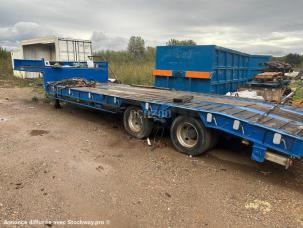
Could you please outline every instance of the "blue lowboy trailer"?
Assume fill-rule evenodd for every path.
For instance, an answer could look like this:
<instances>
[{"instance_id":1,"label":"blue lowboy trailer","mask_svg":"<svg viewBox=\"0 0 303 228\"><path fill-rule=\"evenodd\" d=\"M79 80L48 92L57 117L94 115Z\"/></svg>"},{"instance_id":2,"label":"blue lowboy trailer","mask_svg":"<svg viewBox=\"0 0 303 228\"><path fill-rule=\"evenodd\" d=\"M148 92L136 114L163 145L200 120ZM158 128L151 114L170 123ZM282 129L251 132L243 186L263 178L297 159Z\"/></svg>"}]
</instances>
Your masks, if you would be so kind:
<instances>
[{"instance_id":1,"label":"blue lowboy trailer","mask_svg":"<svg viewBox=\"0 0 303 228\"><path fill-rule=\"evenodd\" d=\"M173 146L180 152L193 156L201 154L215 146L219 136L218 132L240 138L252 147L252 159L258 162L268 160L289 167L295 160L303 158L303 110L297 108L281 105L277 105L255 100L200 93L179 91L149 87L132 86L108 82L108 67L107 62L95 62L91 68L84 63L63 63L51 65L43 60L15 60L14 64L15 70L34 72L41 72L43 75L45 92L56 100L57 104L61 101L67 102L90 108L113 113L123 113L123 121L125 130L131 135L141 139L149 136L156 122L170 126L170 134ZM72 78L80 78L96 82L95 86L72 86L59 82Z\"/></svg>"}]
</instances>

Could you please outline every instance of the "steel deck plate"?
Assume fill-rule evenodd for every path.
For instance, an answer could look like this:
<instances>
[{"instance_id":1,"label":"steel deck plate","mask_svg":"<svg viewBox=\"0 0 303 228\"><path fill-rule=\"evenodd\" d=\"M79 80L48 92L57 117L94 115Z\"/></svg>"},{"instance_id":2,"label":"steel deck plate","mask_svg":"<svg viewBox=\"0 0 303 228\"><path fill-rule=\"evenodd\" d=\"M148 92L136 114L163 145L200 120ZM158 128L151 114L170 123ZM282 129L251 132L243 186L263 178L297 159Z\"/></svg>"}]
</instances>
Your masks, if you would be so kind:
<instances>
[{"instance_id":1,"label":"steel deck plate","mask_svg":"<svg viewBox=\"0 0 303 228\"><path fill-rule=\"evenodd\" d=\"M273 104L255 100L215 95L193 93L168 90L146 87L129 86L122 84L98 83L95 88L90 87L72 88L71 89L103 95L113 96L125 99L155 103L165 104L170 106L199 111L209 111L228 114L247 121L260 124L274 129L278 129L283 131L290 135L302 137L303 115L299 110L292 110L287 107L288 106L278 107L271 111ZM172 99L181 96L193 96L193 98L190 102L184 103L174 103Z\"/></svg>"}]
</instances>

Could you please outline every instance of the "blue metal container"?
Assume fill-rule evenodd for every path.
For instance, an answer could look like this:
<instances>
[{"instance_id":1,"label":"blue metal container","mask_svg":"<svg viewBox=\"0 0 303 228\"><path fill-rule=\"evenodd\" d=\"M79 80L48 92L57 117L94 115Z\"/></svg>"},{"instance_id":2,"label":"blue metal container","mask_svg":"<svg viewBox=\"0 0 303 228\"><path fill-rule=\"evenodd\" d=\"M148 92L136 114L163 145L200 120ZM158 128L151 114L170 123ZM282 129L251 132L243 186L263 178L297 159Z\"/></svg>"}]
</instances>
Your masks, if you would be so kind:
<instances>
[{"instance_id":1,"label":"blue metal container","mask_svg":"<svg viewBox=\"0 0 303 228\"><path fill-rule=\"evenodd\" d=\"M195 46L161 46L157 47L156 62L156 68L153 72L156 87L167 88L178 90L207 93L224 94L236 91L239 86L244 84L250 80L264 68L263 63L269 61L272 56L258 55L250 55L233 50L213 45L197 45Z\"/></svg>"},{"instance_id":2,"label":"blue metal container","mask_svg":"<svg viewBox=\"0 0 303 228\"><path fill-rule=\"evenodd\" d=\"M261 72L259 71L261 71L266 67L264 63L265 63L271 60L271 56L263 55L250 55L250 64L249 62L250 74L251 74L249 78L250 80L254 78L254 76L255 76Z\"/></svg>"}]
</instances>

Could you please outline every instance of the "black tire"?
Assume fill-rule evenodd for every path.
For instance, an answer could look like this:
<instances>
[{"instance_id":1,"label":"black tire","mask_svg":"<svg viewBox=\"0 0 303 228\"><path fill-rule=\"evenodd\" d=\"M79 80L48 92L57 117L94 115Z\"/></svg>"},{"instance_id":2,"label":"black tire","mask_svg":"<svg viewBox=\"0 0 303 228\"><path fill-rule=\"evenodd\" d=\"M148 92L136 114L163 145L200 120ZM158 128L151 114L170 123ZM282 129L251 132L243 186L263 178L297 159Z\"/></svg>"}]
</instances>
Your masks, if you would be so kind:
<instances>
[{"instance_id":1,"label":"black tire","mask_svg":"<svg viewBox=\"0 0 303 228\"><path fill-rule=\"evenodd\" d=\"M207 129L210 130L211 138L210 146L209 146L208 150L211 150L212 149L218 144L220 135L219 134L218 132L212 129Z\"/></svg>"},{"instance_id":2,"label":"black tire","mask_svg":"<svg viewBox=\"0 0 303 228\"><path fill-rule=\"evenodd\" d=\"M170 134L173 145L179 152L189 155L196 156L201 154L209 150L212 145L213 147L212 138L212 134L210 130L204 127L202 122L192 117L178 116L173 122L170 130Z\"/></svg>"},{"instance_id":3,"label":"black tire","mask_svg":"<svg viewBox=\"0 0 303 228\"><path fill-rule=\"evenodd\" d=\"M143 111L138 107L134 106L130 106L124 111L123 120L124 127L127 133L136 138L141 139L148 137L151 133L153 129L153 120L145 117ZM136 121L132 116L132 115L136 115L136 118L140 118Z\"/></svg>"}]
</instances>

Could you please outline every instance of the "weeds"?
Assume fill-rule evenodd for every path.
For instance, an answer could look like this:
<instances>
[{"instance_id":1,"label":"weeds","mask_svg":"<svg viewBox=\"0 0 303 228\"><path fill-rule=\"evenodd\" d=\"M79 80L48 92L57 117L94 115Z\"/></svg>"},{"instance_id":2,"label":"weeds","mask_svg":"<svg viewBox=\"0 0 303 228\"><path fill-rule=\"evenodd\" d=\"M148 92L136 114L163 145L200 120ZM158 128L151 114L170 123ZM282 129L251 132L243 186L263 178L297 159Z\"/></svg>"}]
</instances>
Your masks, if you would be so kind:
<instances>
[{"instance_id":1,"label":"weeds","mask_svg":"<svg viewBox=\"0 0 303 228\"><path fill-rule=\"evenodd\" d=\"M109 65L116 76L117 76L118 80L125 84L146 85L152 85L153 83L153 77L151 76L151 72L153 68L153 64L148 62L138 64L132 63L120 63L122 64L116 63L110 63ZM113 78L113 76L111 72L109 76Z\"/></svg>"},{"instance_id":2,"label":"weeds","mask_svg":"<svg viewBox=\"0 0 303 228\"><path fill-rule=\"evenodd\" d=\"M154 69L155 61L155 48L147 47L144 56L140 58L133 56L129 52L125 51L102 51L95 54L99 57L95 60L100 61L108 61L110 69L109 77L114 78L113 72L117 76L118 80L125 84L148 85L153 85L153 78L151 74L152 69Z\"/></svg>"},{"instance_id":3,"label":"weeds","mask_svg":"<svg viewBox=\"0 0 303 228\"><path fill-rule=\"evenodd\" d=\"M302 89L303 84L302 80L298 80L296 81L292 83L291 83L289 87L293 90L295 90L295 96L294 94L293 99L294 101L298 100L302 100L303 98L303 87Z\"/></svg>"}]
</instances>

